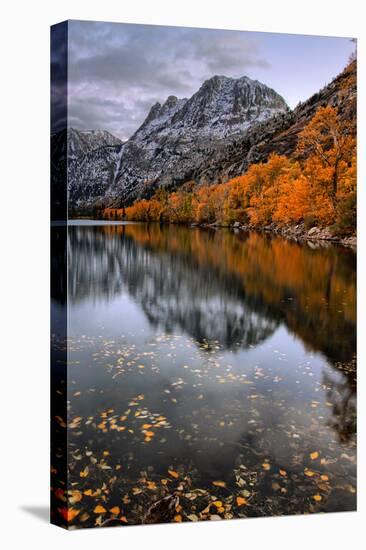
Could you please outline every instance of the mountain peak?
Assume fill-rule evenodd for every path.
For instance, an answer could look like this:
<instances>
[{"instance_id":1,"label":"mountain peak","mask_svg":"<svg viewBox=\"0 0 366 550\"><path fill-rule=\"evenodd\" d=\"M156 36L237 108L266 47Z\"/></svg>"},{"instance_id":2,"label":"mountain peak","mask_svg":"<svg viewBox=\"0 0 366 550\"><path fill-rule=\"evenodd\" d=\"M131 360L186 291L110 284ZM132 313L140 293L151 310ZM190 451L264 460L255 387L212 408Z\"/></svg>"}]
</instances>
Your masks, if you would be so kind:
<instances>
[{"instance_id":1,"label":"mountain peak","mask_svg":"<svg viewBox=\"0 0 366 550\"><path fill-rule=\"evenodd\" d=\"M235 132L243 132L253 123L265 120L274 114L287 111L288 107L283 98L272 89L256 80L252 80L247 75L239 78L228 77L224 75L214 75L203 82L197 92L189 99L179 99L173 95L169 96L163 104L158 102L153 105L146 119L131 139L134 141L145 140L147 135L152 132L163 132L164 136L167 132L180 133L184 127L190 131L196 128L200 134L210 138L222 137Z\"/></svg>"}]
</instances>

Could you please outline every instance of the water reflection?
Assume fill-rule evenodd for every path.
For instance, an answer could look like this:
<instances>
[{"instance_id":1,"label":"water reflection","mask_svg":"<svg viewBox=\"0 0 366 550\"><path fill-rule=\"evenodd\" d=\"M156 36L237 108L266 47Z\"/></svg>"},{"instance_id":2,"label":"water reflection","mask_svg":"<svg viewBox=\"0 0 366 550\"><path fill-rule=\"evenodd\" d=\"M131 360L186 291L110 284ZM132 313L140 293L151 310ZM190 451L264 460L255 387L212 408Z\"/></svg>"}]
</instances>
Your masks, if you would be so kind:
<instances>
[{"instance_id":1,"label":"water reflection","mask_svg":"<svg viewBox=\"0 0 366 550\"><path fill-rule=\"evenodd\" d=\"M96 226L81 224L68 227L68 380L69 428L68 459L70 480L77 489L97 492L102 484L109 488L102 502L105 507L121 506L121 499L129 495L124 507L129 523L138 523L152 501L172 490L189 492L200 489L200 509L206 509L215 480L221 480L225 487L215 488L215 494L224 504L218 513L224 518L354 509L355 505L355 254L350 250L332 247L316 248L256 234L236 234L232 231L136 224ZM82 500L82 509L83 525L95 525L94 501ZM182 499L185 517L198 512L193 499ZM237 497L247 499L249 503L237 505ZM208 520L212 511L198 516ZM169 470L180 475L171 477Z\"/></svg>"},{"instance_id":2,"label":"water reflection","mask_svg":"<svg viewBox=\"0 0 366 550\"><path fill-rule=\"evenodd\" d=\"M333 247L315 250L306 246L252 234L235 235L228 231L206 231L176 227L145 226L141 224L130 224L123 226L107 226L101 227L75 226L69 228L68 258L69 266L69 298L72 303L87 300L109 301L126 290L141 305L149 322L170 332L179 329L192 336L199 342L216 340L227 349L254 345L268 337L280 323L285 323L288 328L313 350L322 352L332 361L351 361L355 350L355 255L353 251Z\"/></svg>"}]
</instances>

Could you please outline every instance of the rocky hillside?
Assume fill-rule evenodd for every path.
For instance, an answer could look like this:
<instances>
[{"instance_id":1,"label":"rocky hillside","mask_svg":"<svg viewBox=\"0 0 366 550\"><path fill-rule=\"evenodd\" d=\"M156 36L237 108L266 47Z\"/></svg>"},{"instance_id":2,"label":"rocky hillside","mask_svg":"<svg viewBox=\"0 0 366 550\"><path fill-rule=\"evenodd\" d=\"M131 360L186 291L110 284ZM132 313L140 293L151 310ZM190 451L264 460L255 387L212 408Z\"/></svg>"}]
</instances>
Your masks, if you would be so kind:
<instances>
[{"instance_id":1,"label":"rocky hillside","mask_svg":"<svg viewBox=\"0 0 366 550\"><path fill-rule=\"evenodd\" d=\"M112 206L128 205L137 198L150 197L160 185L172 191L189 180L194 180L198 183L222 182L245 172L250 164L265 161L272 152L292 156L296 148L298 134L310 120L320 106L330 105L338 107L341 115L349 120L355 120L356 98L356 64L354 61L328 85L291 111L281 96L263 84L245 77L237 79L215 76L204 82L200 89L189 99L179 99L174 96L168 97L164 104L156 103L141 126L125 144L106 131L83 132L69 128L67 136L69 201L71 205L82 206L101 203ZM56 158L54 166L64 158L65 148L55 146ZM54 136L55 144L62 141L58 136Z\"/></svg>"}]
</instances>

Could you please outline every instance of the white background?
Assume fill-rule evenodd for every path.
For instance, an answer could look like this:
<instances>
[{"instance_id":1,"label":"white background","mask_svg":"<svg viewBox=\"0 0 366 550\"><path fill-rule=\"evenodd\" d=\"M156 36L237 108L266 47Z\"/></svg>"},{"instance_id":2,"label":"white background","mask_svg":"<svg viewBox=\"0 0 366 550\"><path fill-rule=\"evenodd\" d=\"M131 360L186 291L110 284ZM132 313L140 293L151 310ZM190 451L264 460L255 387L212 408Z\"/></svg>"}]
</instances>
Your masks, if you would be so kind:
<instances>
[{"instance_id":1,"label":"white background","mask_svg":"<svg viewBox=\"0 0 366 550\"><path fill-rule=\"evenodd\" d=\"M363 370L365 366L365 324L362 319L365 309L365 162L366 97L365 68L365 27L361 1L317 0L206 1L136 0L128 2L104 0L23 0L8 1L1 6L1 114L0 118L1 160L0 214L1 232L1 344L0 489L0 539L3 548L47 549L146 548L150 549L229 548L309 549L320 548L355 550L361 547L361 538L365 532L366 468L364 436L365 398ZM359 455L359 493L358 512L311 516L242 520L179 525L157 526L67 532L48 524L45 511L48 503L49 457L49 185L49 25L70 18L224 28L358 37L359 55L359 221L359 274Z\"/></svg>"}]
</instances>

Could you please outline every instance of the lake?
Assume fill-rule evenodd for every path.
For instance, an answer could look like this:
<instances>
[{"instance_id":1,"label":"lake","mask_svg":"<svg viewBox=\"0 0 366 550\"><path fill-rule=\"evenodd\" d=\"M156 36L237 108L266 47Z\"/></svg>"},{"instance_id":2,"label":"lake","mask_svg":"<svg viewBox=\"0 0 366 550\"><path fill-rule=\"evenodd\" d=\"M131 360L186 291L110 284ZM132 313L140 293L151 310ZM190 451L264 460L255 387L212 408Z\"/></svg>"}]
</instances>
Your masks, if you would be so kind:
<instances>
[{"instance_id":1,"label":"lake","mask_svg":"<svg viewBox=\"0 0 366 550\"><path fill-rule=\"evenodd\" d=\"M356 255L353 250L324 243L298 243L263 234L207 228L79 221L68 225L67 389L64 375L55 377L60 395L67 390L68 407L68 471L75 527L101 525L109 518L119 518L122 525L140 523L151 503L168 494L180 496L173 521L184 521L354 510L356 506ZM53 311L65 309L60 288L53 293ZM54 349L65 349L60 333L52 335ZM54 234L66 228L53 228Z\"/></svg>"}]
</instances>

